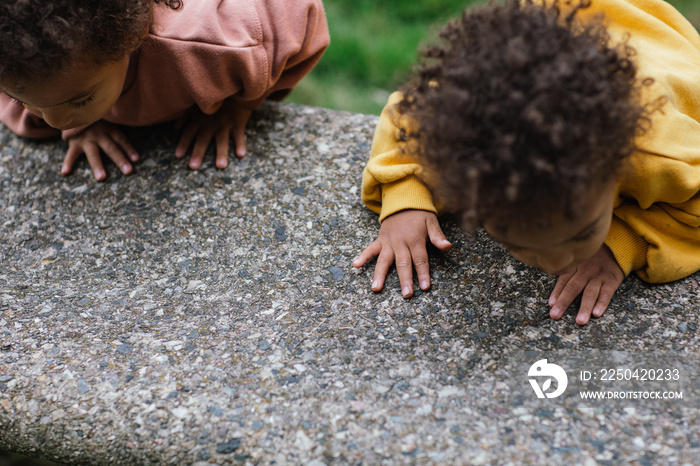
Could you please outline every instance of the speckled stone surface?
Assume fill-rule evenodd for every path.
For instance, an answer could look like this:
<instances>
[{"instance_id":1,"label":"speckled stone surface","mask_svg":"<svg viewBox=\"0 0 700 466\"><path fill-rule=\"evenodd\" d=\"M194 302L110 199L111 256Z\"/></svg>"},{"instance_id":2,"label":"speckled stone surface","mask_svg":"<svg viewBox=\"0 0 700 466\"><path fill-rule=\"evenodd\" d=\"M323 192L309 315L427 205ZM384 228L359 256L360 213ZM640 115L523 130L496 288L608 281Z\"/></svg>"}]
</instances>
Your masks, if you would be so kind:
<instances>
[{"instance_id":1,"label":"speckled stone surface","mask_svg":"<svg viewBox=\"0 0 700 466\"><path fill-rule=\"evenodd\" d=\"M349 264L378 231L377 217L362 206L358 186L377 117L271 103L255 114L248 131L250 156L219 171L210 156L202 169L194 172L172 156L178 136L168 127L132 130L129 134L144 157L132 176L120 176L112 165L107 182L95 182L84 160L69 178L58 174L65 147L61 141L37 142L22 140L0 126L0 303L0 448L71 464L563 464L698 464L700 453L700 408L692 397L654 409L633 403L569 405L528 395L514 398L507 393L510 380L521 378L527 385L527 374L509 369L508 360L550 353L585 354L593 349L626 351L640 356L662 352L697 362L699 351L700 294L697 275L672 284L650 287L633 277L624 283L607 315L582 328L574 324L572 311L561 322L550 321L545 303L555 279L516 263L484 235L466 236L448 221L444 229L455 245L450 252L432 254L433 289L407 301L401 297L395 271L381 294L369 290L373 267L356 272ZM686 386L700 385L689 373L684 374Z\"/></svg>"}]
</instances>

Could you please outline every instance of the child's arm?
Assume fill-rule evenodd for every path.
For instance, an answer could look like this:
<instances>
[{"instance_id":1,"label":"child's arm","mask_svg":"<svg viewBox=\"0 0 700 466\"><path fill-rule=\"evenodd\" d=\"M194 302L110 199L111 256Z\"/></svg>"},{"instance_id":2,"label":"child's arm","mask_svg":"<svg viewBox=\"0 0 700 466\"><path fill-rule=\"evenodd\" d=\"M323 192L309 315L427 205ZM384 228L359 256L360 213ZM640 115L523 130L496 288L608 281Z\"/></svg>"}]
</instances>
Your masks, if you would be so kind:
<instances>
[{"instance_id":1,"label":"child's arm","mask_svg":"<svg viewBox=\"0 0 700 466\"><path fill-rule=\"evenodd\" d=\"M196 20L208 26L199 43L185 42L174 45L158 37L159 45L166 47L188 47L176 55L183 69L197 71L192 75L198 79L187 85L196 86L194 98L196 105L186 116L183 135L176 150L176 156L184 157L192 146L189 166L194 169L200 166L207 146L214 138L217 148L216 166L222 168L228 165L224 153L228 148L228 133L234 137L237 157L243 157L246 151L244 129L252 111L257 108L267 99L279 100L286 96L319 61L330 41L323 6L321 0L265 0L253 2L234 1L221 3L217 8L201 9ZM190 19L175 13L170 14L184 24ZM192 27L189 23L173 29ZM210 128L212 122L217 129Z\"/></svg>"},{"instance_id":2,"label":"child's arm","mask_svg":"<svg viewBox=\"0 0 700 466\"><path fill-rule=\"evenodd\" d=\"M638 171L648 171L649 176L634 176L628 183L635 186L635 200L624 202L615 208L613 220L606 242L626 276L633 271L643 280L652 283L665 283L686 277L700 270L700 145L693 154L684 154L688 159L692 155L698 159L691 165L665 156L646 154L654 163L645 168L633 159ZM655 196L659 201L650 203Z\"/></svg>"},{"instance_id":3,"label":"child's arm","mask_svg":"<svg viewBox=\"0 0 700 466\"><path fill-rule=\"evenodd\" d=\"M436 216L437 212L430 191L421 180L424 170L404 148L406 143L402 141L402 133L408 130L406 123L394 106L403 98L399 92L393 94L381 115L376 129L369 162L363 173L362 192L363 200L368 207L379 214L382 223L378 238L366 248L352 264L356 267L361 267L374 256L379 256L371 288L376 291L382 290L388 269L396 262L403 296L410 297L413 293L412 270L415 265L421 289L427 289L430 285L430 279L426 246L428 238L438 249L447 250L452 246L441 231Z\"/></svg>"}]
</instances>

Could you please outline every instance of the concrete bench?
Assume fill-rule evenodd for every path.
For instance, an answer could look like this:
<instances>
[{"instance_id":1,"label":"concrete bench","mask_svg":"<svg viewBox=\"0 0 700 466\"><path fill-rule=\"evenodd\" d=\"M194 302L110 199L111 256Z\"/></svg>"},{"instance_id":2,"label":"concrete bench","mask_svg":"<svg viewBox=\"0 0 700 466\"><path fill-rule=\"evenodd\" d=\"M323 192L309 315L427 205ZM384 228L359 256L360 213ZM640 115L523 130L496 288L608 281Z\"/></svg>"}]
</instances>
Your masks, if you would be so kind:
<instances>
[{"instance_id":1,"label":"concrete bench","mask_svg":"<svg viewBox=\"0 0 700 466\"><path fill-rule=\"evenodd\" d=\"M562 359L615 350L630 358L662 353L684 357L684 382L692 387L699 344L700 297L697 275L673 284L650 287L633 277L624 283L607 315L582 328L574 324L572 311L560 322L551 321L545 304L555 279L514 261L483 234L465 235L449 220L444 227L454 249L432 255L433 289L404 301L394 271L381 294L369 290L373 266L357 272L349 264L378 233L377 217L360 204L359 183L377 117L283 104L266 104L252 119L248 133L250 155L221 171L214 168L211 153L201 171L192 171L173 156L178 134L168 126L128 131L144 159L129 177L120 176L112 165L107 182L95 182L85 160L68 178L59 173L65 147L61 141L28 142L0 127L0 449L71 464L426 464L533 464L695 463L700 456L700 412L690 386L684 399L658 407L631 400L614 404L567 399L538 399L529 385L527 367L541 358L571 366L569 386L577 384L582 367Z\"/></svg>"}]
</instances>

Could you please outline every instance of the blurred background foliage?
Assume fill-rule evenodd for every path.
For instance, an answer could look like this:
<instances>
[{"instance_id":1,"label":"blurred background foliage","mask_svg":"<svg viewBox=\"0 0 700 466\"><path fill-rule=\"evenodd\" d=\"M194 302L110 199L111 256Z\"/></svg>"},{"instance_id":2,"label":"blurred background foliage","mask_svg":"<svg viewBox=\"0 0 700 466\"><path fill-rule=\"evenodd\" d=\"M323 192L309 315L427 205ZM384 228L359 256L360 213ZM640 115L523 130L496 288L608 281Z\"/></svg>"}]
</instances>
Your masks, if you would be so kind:
<instances>
[{"instance_id":1,"label":"blurred background foliage","mask_svg":"<svg viewBox=\"0 0 700 466\"><path fill-rule=\"evenodd\" d=\"M459 15L463 9L471 5L484 2L484 0L324 0L331 36L331 45L317 67L302 81L289 98L291 102L362 113L379 114L390 93L410 78L420 45L436 40L439 30L446 21ZM670 0L696 27L700 29L700 0Z\"/></svg>"}]
</instances>

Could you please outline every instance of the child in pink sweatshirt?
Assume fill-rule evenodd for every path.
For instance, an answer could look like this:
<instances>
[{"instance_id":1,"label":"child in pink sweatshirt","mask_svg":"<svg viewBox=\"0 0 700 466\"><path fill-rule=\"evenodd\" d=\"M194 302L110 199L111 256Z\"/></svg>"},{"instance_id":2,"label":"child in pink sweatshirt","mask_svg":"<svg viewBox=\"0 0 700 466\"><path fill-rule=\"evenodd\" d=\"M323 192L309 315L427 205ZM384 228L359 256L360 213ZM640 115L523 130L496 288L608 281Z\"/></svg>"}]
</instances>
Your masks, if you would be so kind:
<instances>
[{"instance_id":1,"label":"child in pink sweatshirt","mask_svg":"<svg viewBox=\"0 0 700 466\"><path fill-rule=\"evenodd\" d=\"M0 4L0 121L19 135L32 138L60 136L69 143L61 173L69 174L77 160L85 154L96 178L100 181L107 176L100 156L104 152L125 175L131 173L139 155L118 125L144 126L176 120L183 131L174 155L181 158L191 149L189 168L199 169L208 146L214 139L216 147L216 167L225 168L228 160L229 136L233 136L236 156L243 157L246 151L244 129L252 111L268 98L281 99L314 67L329 44L329 35L321 0L102 0L98 2L78 2L74 0L7 0Z\"/></svg>"}]
</instances>

